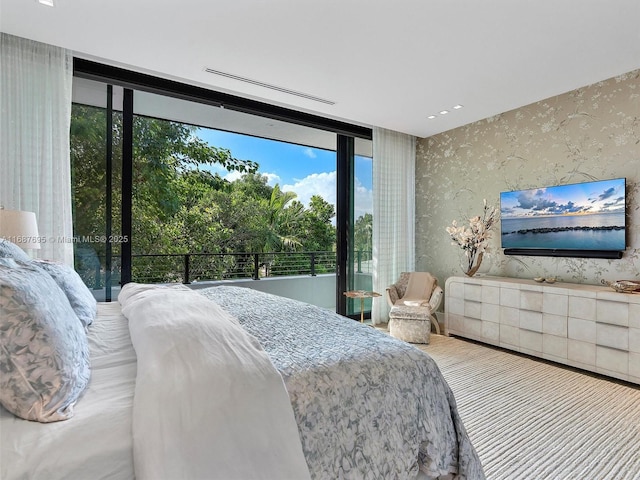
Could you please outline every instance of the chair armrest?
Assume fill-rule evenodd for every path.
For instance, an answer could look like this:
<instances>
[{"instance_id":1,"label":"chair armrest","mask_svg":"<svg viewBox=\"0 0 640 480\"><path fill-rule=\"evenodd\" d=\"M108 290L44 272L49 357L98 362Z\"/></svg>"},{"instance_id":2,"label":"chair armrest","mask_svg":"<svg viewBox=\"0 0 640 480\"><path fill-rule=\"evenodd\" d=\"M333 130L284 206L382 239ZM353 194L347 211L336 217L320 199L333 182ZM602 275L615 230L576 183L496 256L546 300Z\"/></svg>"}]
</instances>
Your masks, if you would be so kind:
<instances>
[{"instance_id":1,"label":"chair armrest","mask_svg":"<svg viewBox=\"0 0 640 480\"><path fill-rule=\"evenodd\" d=\"M431 309L431 312L435 312L438 309L442 302L443 298L443 289L439 286L437 286L434 290L429 301L429 305Z\"/></svg>"},{"instance_id":2,"label":"chair armrest","mask_svg":"<svg viewBox=\"0 0 640 480\"><path fill-rule=\"evenodd\" d=\"M386 295L387 302L390 307L393 307L396 301L400 298L397 290L395 286L394 285L390 285L390 286L386 288Z\"/></svg>"}]
</instances>

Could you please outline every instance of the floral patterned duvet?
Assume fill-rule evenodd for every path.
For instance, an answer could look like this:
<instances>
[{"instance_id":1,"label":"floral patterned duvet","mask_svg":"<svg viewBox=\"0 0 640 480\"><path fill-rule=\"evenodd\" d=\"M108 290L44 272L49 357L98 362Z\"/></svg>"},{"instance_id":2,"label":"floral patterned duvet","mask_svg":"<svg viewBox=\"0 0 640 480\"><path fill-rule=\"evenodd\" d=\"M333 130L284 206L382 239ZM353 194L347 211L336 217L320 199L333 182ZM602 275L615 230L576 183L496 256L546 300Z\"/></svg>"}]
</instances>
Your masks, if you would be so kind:
<instances>
[{"instance_id":1,"label":"floral patterned duvet","mask_svg":"<svg viewBox=\"0 0 640 480\"><path fill-rule=\"evenodd\" d=\"M484 479L482 467L459 416L452 393L435 363L427 354L408 344L392 338L384 333L319 307L245 288L220 286L197 291L236 317L247 331L258 339L285 381L298 426L304 452L313 479L413 479L420 473L422 478Z\"/></svg>"}]
</instances>

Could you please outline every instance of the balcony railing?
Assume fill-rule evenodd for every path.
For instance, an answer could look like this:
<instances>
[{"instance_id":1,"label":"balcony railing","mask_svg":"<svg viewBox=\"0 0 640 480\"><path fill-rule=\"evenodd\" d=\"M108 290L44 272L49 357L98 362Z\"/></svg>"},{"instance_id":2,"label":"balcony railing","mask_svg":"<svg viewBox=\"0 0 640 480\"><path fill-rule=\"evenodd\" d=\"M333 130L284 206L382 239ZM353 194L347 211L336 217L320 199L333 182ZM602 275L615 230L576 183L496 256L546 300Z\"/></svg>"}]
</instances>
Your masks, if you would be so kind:
<instances>
[{"instance_id":1,"label":"balcony railing","mask_svg":"<svg viewBox=\"0 0 640 480\"><path fill-rule=\"evenodd\" d=\"M198 281L250 278L257 280L261 278L285 276L308 275L312 276L336 272L336 253L331 251L310 252L227 253L223 254L203 253L171 254L132 254L132 281L142 283L161 283L178 282L187 284ZM97 258L95 266L83 272L78 269L86 283L94 288L101 288L106 275L101 265L104 265L104 256L99 262ZM354 272L359 273L372 273L371 251L355 251L354 256ZM111 281L114 286L119 283L118 273L120 269L119 256L113 255Z\"/></svg>"},{"instance_id":2,"label":"balcony railing","mask_svg":"<svg viewBox=\"0 0 640 480\"><path fill-rule=\"evenodd\" d=\"M294 275L309 275L314 276L320 273L336 273L336 257L334 252L273 252L269 253L187 254L182 255L150 254L132 255L132 280L143 283L164 282L175 282L190 283L194 281L235 279L242 278L251 278L255 280L266 277L270 277Z\"/></svg>"}]
</instances>

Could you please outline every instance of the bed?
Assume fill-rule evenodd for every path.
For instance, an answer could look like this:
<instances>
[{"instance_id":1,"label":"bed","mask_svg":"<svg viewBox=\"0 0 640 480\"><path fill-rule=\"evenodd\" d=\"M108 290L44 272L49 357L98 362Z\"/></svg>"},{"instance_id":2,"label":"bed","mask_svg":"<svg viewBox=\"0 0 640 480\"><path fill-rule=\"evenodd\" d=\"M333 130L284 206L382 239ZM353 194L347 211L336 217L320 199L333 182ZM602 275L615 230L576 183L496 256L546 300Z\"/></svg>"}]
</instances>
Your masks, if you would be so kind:
<instances>
[{"instance_id":1,"label":"bed","mask_svg":"<svg viewBox=\"0 0 640 480\"><path fill-rule=\"evenodd\" d=\"M42 424L17 418L4 409L0 410L0 478L5 479L116 479L173 478L412 479L484 479L482 467L460 419L453 395L432 359L418 349L377 330L315 306L240 287L221 286L197 290L140 286L138 303L98 303L96 318L87 330L91 362L91 379L77 402L72 419ZM201 305L198 316L226 317L224 331L216 330L211 338L218 342L213 357L228 346L234 361L240 359L238 368L212 366L210 357L204 370L189 363L177 368L198 341L205 353L211 349L206 335L181 319L194 304ZM266 355L268 364L257 367L259 381L240 382L248 359L237 353L238 348L250 350L250 355ZM227 389L240 393L235 413L221 414L217 406ZM156 334L167 322L165 318L179 318L178 329ZM162 462L172 454L178 461L164 468ZM266 379L274 388L254 385ZM248 396L244 388L258 388ZM135 317L145 311L146 321ZM201 322L207 332L211 322ZM145 343L156 336L156 344ZM192 469L200 462L203 469ZM273 367L276 375L266 372Z\"/></svg>"}]
</instances>

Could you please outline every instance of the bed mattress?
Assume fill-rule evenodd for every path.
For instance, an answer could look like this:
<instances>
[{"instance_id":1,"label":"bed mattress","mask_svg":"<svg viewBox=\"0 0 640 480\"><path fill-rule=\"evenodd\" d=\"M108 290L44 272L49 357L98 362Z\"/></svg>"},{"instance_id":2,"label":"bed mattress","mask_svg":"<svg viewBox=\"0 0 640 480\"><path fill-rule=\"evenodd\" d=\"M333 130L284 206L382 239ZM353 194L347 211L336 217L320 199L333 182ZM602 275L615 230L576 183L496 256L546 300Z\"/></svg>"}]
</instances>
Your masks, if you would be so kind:
<instances>
[{"instance_id":1,"label":"bed mattress","mask_svg":"<svg viewBox=\"0 0 640 480\"><path fill-rule=\"evenodd\" d=\"M314 306L239 287L215 287L200 292L235 317L249 334L259 341L285 382L297 422L307 464L313 479L359 478L453 478L457 472L468 480L485 479L480 463L457 412L453 396L432 359L414 347L366 326ZM115 303L98 303L98 314L88 333L92 365L92 376L88 387L75 406L75 417L65 421L43 424L19 419L0 407L0 478L4 480L33 479L62 480L134 479L134 445L132 432L137 368L137 357L131 341L129 322L121 312L121 304Z\"/></svg>"},{"instance_id":2,"label":"bed mattress","mask_svg":"<svg viewBox=\"0 0 640 480\"><path fill-rule=\"evenodd\" d=\"M98 303L98 314L88 333L92 363L91 381L76 405L74 418L64 421L44 424L19 419L0 406L0 478L4 480L23 479L70 480L133 479L132 437L131 432L133 398L136 374L136 355L131 344L127 320L120 312L120 304L114 303Z\"/></svg>"}]
</instances>

